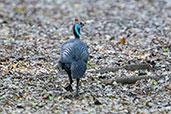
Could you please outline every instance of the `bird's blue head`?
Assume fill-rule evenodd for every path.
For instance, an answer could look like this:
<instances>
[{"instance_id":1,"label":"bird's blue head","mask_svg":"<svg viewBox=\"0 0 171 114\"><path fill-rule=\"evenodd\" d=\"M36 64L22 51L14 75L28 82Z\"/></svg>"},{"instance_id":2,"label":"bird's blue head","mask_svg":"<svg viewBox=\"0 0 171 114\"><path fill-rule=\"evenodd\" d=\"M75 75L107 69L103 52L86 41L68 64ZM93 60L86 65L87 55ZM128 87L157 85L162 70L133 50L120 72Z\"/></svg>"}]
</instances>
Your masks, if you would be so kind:
<instances>
[{"instance_id":1,"label":"bird's blue head","mask_svg":"<svg viewBox=\"0 0 171 114\"><path fill-rule=\"evenodd\" d=\"M75 23L73 27L73 31L75 38L80 38L80 27L81 29L84 25L81 21L80 23L78 19L75 19Z\"/></svg>"}]
</instances>

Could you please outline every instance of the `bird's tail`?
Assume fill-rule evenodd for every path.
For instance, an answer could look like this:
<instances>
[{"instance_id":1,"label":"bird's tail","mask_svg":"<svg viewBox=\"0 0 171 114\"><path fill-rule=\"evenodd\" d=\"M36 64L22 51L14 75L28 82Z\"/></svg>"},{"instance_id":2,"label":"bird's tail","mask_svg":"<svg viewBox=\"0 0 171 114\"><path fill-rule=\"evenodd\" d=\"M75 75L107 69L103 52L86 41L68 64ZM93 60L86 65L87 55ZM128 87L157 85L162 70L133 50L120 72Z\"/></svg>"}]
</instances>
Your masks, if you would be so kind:
<instances>
[{"instance_id":1,"label":"bird's tail","mask_svg":"<svg viewBox=\"0 0 171 114\"><path fill-rule=\"evenodd\" d=\"M76 61L73 61L71 65L71 74L73 78L82 78L87 68L86 63L84 61L80 60Z\"/></svg>"}]
</instances>

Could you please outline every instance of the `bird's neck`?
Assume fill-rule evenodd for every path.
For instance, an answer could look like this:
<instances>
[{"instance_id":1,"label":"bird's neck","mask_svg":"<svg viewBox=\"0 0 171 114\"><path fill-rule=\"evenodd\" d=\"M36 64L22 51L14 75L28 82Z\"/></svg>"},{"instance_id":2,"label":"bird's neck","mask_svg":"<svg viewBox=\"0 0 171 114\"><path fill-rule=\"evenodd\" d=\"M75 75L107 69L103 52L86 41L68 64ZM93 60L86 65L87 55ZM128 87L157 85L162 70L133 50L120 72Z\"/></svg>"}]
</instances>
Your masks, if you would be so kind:
<instances>
[{"instance_id":1,"label":"bird's neck","mask_svg":"<svg viewBox=\"0 0 171 114\"><path fill-rule=\"evenodd\" d=\"M78 38L79 40L80 36L80 28L77 27L80 25L76 24L73 26L73 32L76 39Z\"/></svg>"}]
</instances>

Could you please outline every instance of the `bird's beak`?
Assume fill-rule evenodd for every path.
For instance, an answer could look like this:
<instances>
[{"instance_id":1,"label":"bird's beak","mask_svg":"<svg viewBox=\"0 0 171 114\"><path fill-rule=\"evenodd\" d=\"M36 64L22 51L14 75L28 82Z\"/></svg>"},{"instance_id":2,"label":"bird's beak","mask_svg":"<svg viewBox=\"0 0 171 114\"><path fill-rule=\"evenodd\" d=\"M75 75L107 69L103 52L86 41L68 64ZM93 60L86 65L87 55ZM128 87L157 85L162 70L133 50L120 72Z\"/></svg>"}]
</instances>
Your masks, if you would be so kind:
<instances>
[{"instance_id":1,"label":"bird's beak","mask_svg":"<svg viewBox=\"0 0 171 114\"><path fill-rule=\"evenodd\" d=\"M81 26L84 26L84 23L80 22Z\"/></svg>"}]
</instances>

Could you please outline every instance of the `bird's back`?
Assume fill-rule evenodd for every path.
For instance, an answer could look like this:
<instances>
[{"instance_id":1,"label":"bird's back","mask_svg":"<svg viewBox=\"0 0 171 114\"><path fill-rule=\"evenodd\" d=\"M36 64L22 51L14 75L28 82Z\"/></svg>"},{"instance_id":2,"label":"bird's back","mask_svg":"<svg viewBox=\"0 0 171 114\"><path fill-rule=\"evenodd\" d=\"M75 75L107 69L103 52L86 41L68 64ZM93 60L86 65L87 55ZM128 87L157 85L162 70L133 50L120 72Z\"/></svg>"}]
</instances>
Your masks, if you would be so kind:
<instances>
[{"instance_id":1,"label":"bird's back","mask_svg":"<svg viewBox=\"0 0 171 114\"><path fill-rule=\"evenodd\" d=\"M74 61L82 60L87 62L89 56L87 47L84 42L83 42L79 39L72 39L74 40L70 40L62 44L61 49L61 58L62 62L67 63L72 63Z\"/></svg>"}]
</instances>

